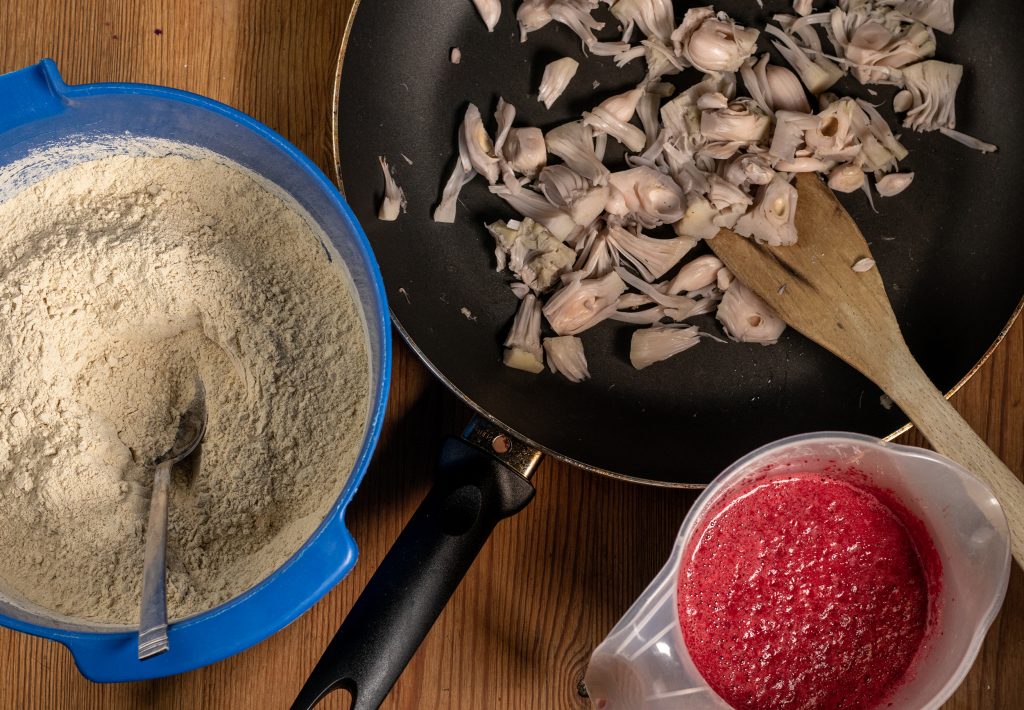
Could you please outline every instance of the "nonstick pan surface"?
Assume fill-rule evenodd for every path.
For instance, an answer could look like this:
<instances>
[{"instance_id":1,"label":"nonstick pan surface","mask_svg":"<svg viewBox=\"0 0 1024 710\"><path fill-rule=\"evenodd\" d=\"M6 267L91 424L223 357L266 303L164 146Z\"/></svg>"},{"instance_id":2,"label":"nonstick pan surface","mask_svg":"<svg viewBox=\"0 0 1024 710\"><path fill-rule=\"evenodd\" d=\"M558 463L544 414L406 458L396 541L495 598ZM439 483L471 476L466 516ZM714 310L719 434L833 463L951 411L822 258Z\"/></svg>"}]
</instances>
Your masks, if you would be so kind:
<instances>
[{"instance_id":1,"label":"nonstick pan surface","mask_svg":"<svg viewBox=\"0 0 1024 710\"><path fill-rule=\"evenodd\" d=\"M468 403L531 445L590 469L661 485L703 485L738 455L776 438L812 430L847 430L885 437L907 422L897 409L884 409L878 388L834 357L790 329L774 347L703 340L696 348L638 372L627 361L632 326L606 322L582 334L593 380L575 385L548 371L536 376L502 366L501 344L518 304L507 285L514 277L494 270L493 242L483 223L516 215L479 177L463 189L456 224L436 224L430 217L455 160L455 135L467 102L477 103L489 123L499 95L518 108L516 124L550 128L577 117L606 97L633 87L645 71L639 60L619 71L609 57L583 57L577 37L555 22L520 43L512 4L506 2L495 32L488 34L469 0L361 0L343 48L335 131L337 160L346 195L366 231L381 266L396 324L426 364ZM908 344L926 372L944 392L957 387L983 359L1020 307L1024 242L1021 232L1022 95L1024 3L986 3L958 6L956 34L938 36L938 58L966 66L957 101L958 129L1000 146L997 154L981 155L937 134L903 133L910 155L900 166L917 174L913 186L897 198L875 198L876 213L861 194L841 197L869 241ZM577 58L581 67L566 93L549 112L535 98L544 64L562 55ZM375 215L384 189L378 155L387 156L408 199L408 211L395 222L380 222ZM773 12L789 10L790 2L715 2L740 22L761 28ZM894 126L889 87L873 87L877 95L847 78L835 90L873 101ZM692 69L668 80L684 88L700 78ZM708 332L722 334L712 315L693 320ZM608 13L604 37L614 37L617 22ZM462 63L450 64L450 48L460 47ZM677 2L677 19L688 6Z\"/></svg>"}]
</instances>

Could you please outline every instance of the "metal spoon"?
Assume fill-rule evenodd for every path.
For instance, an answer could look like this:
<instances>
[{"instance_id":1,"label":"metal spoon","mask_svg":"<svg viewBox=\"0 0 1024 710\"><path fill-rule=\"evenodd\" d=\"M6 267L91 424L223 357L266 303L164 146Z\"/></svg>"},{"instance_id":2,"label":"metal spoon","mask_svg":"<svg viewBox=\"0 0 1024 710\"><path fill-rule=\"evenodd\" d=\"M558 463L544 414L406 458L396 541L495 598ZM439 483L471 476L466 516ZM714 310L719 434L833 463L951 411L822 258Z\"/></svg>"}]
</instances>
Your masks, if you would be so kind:
<instances>
[{"instance_id":1,"label":"metal spoon","mask_svg":"<svg viewBox=\"0 0 1024 710\"><path fill-rule=\"evenodd\" d=\"M154 461L155 471L146 538L143 584L140 612L138 657L141 661L169 650L165 587L168 492L172 466L188 457L199 445L205 432L207 420L204 386L197 377L195 396L179 419L178 429L172 448Z\"/></svg>"}]
</instances>

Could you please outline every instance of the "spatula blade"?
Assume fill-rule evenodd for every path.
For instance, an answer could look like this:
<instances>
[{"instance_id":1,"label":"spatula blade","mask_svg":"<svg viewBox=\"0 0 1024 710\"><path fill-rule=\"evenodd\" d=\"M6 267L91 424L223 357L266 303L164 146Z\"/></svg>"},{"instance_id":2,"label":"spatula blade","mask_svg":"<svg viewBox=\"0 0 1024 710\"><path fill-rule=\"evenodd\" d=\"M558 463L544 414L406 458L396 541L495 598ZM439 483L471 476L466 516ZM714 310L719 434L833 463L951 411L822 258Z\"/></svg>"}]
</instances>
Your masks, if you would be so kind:
<instances>
[{"instance_id":1,"label":"spatula blade","mask_svg":"<svg viewBox=\"0 0 1024 710\"><path fill-rule=\"evenodd\" d=\"M862 260L871 258L870 249L856 224L829 188L813 174L801 174L796 177L798 197L795 219L799 242L789 246L771 247L724 229L707 243L736 277L770 306L792 327L863 371L875 369L871 365L877 356L876 349L904 345L877 267L864 271L854 271L853 266Z\"/></svg>"}]
</instances>

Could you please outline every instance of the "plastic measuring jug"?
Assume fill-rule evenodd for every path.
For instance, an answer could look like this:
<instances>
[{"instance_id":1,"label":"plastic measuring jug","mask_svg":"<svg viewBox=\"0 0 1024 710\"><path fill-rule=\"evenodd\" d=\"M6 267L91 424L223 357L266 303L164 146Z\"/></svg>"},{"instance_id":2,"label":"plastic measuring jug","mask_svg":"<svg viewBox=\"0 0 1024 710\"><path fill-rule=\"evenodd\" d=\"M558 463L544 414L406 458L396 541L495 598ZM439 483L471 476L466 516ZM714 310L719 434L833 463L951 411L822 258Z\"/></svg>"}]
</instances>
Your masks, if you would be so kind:
<instances>
[{"instance_id":1,"label":"plastic measuring jug","mask_svg":"<svg viewBox=\"0 0 1024 710\"><path fill-rule=\"evenodd\" d=\"M828 432L790 437L758 449L730 466L707 487L685 518L667 563L592 655L585 681L593 706L599 710L721 709L730 707L703 681L686 648L677 615L677 588L683 557L692 536L701 529L703 513L734 487L752 478L810 471L854 469L880 488L891 490L928 529L942 563L942 586L938 627L929 635L908 681L886 700L887 707L937 709L955 691L969 670L1006 594L1011 564L1008 528L1003 511L989 488L975 476L947 458L927 450L888 443L857 434Z\"/></svg>"}]
</instances>

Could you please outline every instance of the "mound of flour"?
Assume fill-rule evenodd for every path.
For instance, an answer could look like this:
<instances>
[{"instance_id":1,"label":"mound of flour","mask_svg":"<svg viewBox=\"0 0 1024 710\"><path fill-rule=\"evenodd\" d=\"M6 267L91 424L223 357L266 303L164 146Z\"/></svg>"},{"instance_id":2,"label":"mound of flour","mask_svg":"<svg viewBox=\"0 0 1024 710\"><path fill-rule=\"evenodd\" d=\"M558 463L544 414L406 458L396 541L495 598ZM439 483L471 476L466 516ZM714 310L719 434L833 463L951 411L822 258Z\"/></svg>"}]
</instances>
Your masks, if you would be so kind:
<instances>
[{"instance_id":1,"label":"mound of flour","mask_svg":"<svg viewBox=\"0 0 1024 710\"><path fill-rule=\"evenodd\" d=\"M364 430L369 385L366 334L349 281L328 259L314 232L299 213L241 169L207 158L111 156L70 167L24 189L0 204L0 592L12 598L81 619L121 624L137 623L145 531L152 472L145 464L171 446L180 412L192 396L197 375L205 386L209 421L201 453L173 472L170 502L168 556L169 613L173 619L204 610L249 589L287 559L321 522L354 463Z\"/></svg>"}]
</instances>

